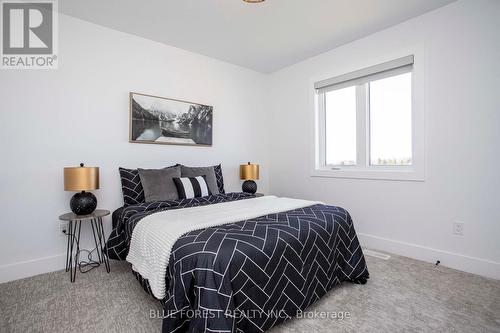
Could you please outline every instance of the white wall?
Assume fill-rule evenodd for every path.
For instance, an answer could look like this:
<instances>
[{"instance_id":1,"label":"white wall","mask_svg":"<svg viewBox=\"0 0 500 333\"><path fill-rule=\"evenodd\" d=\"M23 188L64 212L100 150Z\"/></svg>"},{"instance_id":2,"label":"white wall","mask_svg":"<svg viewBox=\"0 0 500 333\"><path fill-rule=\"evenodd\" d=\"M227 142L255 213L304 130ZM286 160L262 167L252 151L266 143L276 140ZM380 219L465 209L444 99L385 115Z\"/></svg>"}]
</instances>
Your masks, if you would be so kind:
<instances>
[{"instance_id":1,"label":"white wall","mask_svg":"<svg viewBox=\"0 0 500 333\"><path fill-rule=\"evenodd\" d=\"M1 161L0 184L1 220L0 233L0 282L21 277L63 268L66 242L59 232L58 216L69 210L69 200L72 193L63 192L62 167L77 165L83 160L88 166L100 166L101 189L94 192L98 199L98 207L113 210L122 205L118 167L163 167L177 162L189 165L210 165L222 162L227 191L241 190L238 171L238 164L253 161L261 163L260 191L268 192L265 130L261 125L265 116L264 75L202 56L81 21L64 15L60 15L59 40L59 70L0 70L0 150ZM129 91L133 91L214 105L214 139L212 148L137 144L128 143ZM110 232L110 218L105 221Z\"/></svg>"},{"instance_id":2,"label":"white wall","mask_svg":"<svg viewBox=\"0 0 500 333\"><path fill-rule=\"evenodd\" d=\"M433 262L439 259L444 265L500 279L500 178L499 174L500 114L500 1L469 0L460 1L274 73L271 77L273 148L271 159L270 189L274 194L320 200L347 208L352 215L363 245ZM357 69L367 61L383 58L402 49L416 47L423 47L425 62L425 128L426 178L424 182L388 181L310 177L310 161L313 136L311 122L312 111L309 101L311 79L330 73L347 72ZM465 236L452 235L452 222L456 220L465 222Z\"/></svg>"}]
</instances>

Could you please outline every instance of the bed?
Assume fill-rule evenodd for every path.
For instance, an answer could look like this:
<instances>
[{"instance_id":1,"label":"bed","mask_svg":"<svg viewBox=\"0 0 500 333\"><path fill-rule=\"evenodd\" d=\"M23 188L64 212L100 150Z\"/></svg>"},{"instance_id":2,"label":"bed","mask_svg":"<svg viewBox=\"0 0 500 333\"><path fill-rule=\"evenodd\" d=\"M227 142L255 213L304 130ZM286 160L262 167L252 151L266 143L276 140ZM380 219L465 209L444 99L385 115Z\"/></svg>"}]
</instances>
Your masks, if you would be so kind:
<instances>
[{"instance_id":1,"label":"bed","mask_svg":"<svg viewBox=\"0 0 500 333\"><path fill-rule=\"evenodd\" d=\"M143 203L120 208L113 215L113 231L106 244L110 258L132 262L133 273L147 292L164 304L162 332L262 332L298 314L324 295L336 285L344 281L365 284L369 276L364 257L349 214L343 208L308 201L267 196L258 198L246 193L222 193L201 198Z\"/></svg>"}]
</instances>

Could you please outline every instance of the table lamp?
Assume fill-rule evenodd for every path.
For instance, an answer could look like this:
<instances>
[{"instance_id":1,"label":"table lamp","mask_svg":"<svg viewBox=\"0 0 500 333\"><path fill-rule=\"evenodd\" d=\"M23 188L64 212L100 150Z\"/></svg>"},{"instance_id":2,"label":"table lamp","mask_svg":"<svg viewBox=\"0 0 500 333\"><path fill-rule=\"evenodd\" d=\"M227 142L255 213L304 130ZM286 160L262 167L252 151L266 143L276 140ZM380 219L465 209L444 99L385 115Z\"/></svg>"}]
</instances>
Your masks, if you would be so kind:
<instances>
[{"instance_id":1,"label":"table lamp","mask_svg":"<svg viewBox=\"0 0 500 333\"><path fill-rule=\"evenodd\" d=\"M240 165L240 179L245 180L242 185L242 191L246 193L255 194L257 190L257 185L255 181L259 179L259 164L252 164L249 162L244 165Z\"/></svg>"},{"instance_id":2,"label":"table lamp","mask_svg":"<svg viewBox=\"0 0 500 333\"><path fill-rule=\"evenodd\" d=\"M79 167L64 167L64 191L77 191L78 193L74 194L70 202L71 210L77 215L87 215L92 213L96 209L97 203L96 197L90 192L86 192L86 191L99 189L99 167L85 167L82 162Z\"/></svg>"}]
</instances>

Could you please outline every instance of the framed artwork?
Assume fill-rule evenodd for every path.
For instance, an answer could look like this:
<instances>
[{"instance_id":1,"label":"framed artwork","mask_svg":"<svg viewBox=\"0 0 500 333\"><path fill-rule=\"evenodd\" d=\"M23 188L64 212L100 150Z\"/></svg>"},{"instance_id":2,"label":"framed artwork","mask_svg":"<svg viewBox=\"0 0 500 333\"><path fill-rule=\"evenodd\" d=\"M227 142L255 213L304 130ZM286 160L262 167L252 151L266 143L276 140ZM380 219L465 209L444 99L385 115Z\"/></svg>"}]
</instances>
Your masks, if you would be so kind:
<instances>
[{"instance_id":1,"label":"framed artwork","mask_svg":"<svg viewBox=\"0 0 500 333\"><path fill-rule=\"evenodd\" d=\"M201 104L132 92L130 94L130 116L129 141L133 143L141 143L162 144L212 146L213 107Z\"/></svg>"}]
</instances>

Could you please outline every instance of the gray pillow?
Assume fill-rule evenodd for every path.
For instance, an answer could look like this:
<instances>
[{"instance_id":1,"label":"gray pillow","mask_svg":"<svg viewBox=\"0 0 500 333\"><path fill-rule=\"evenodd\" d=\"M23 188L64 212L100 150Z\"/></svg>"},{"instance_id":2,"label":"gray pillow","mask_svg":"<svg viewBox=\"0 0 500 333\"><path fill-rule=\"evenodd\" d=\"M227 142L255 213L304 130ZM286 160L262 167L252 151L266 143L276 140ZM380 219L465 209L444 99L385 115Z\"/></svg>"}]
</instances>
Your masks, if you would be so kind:
<instances>
[{"instance_id":1,"label":"gray pillow","mask_svg":"<svg viewBox=\"0 0 500 333\"><path fill-rule=\"evenodd\" d=\"M144 191L145 201L148 202L156 201L175 200L179 199L177 189L172 179L181 177L181 166L169 167L162 169L138 169L139 174Z\"/></svg>"},{"instance_id":2,"label":"gray pillow","mask_svg":"<svg viewBox=\"0 0 500 333\"><path fill-rule=\"evenodd\" d=\"M206 181L211 194L219 194L219 192L215 175L214 166L206 167L190 167L181 165L181 177L189 177L206 176Z\"/></svg>"}]
</instances>

